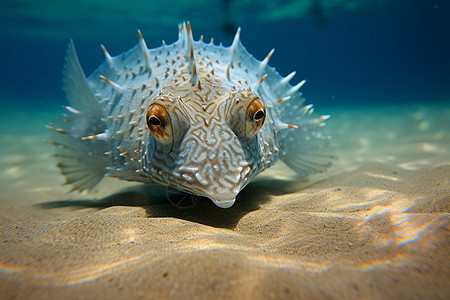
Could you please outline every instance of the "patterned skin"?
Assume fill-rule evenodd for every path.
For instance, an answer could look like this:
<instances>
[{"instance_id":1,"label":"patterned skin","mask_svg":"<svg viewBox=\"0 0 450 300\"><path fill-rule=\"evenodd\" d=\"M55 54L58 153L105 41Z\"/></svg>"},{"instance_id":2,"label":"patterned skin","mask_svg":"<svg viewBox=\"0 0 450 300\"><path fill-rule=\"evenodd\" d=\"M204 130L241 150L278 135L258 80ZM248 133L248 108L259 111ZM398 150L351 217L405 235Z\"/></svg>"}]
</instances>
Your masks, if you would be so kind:
<instances>
[{"instance_id":1,"label":"patterned skin","mask_svg":"<svg viewBox=\"0 0 450 300\"><path fill-rule=\"evenodd\" d=\"M69 45L65 69L64 86L71 106L65 107L70 113L59 117L50 128L55 132L53 144L57 146L58 165L66 179L77 190L91 190L105 175L121 179L160 184L196 195L208 197L219 207L227 208L233 205L237 195L257 174L270 166L280 157L289 166L302 175L321 170L328 166L330 157L321 153L329 141L329 137L322 133L323 122L328 116L312 117L312 106L304 106L298 90L304 82L292 87L288 81L293 77L293 73L284 78L267 65L273 51L262 61L258 61L246 52L239 40L239 30L230 48L203 43L203 39L194 43L190 23L179 25L179 40L171 45L149 50L139 31L140 40L137 47L113 59L102 46L107 61L86 79L78 61L73 43Z\"/></svg>"}]
</instances>

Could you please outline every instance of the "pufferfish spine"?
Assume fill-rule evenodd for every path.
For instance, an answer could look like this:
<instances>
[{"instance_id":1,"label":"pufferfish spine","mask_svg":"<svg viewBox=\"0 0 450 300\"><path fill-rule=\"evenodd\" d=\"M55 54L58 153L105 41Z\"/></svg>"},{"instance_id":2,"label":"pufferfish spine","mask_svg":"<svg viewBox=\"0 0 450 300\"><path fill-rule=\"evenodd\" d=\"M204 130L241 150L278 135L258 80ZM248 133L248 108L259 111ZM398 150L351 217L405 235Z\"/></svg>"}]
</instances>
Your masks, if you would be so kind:
<instances>
[{"instance_id":1,"label":"pufferfish spine","mask_svg":"<svg viewBox=\"0 0 450 300\"><path fill-rule=\"evenodd\" d=\"M311 105L305 105L298 91L305 82L293 86L289 83L295 72L283 78L269 63L273 50L261 61L254 58L246 51L239 39L239 28L230 48L203 42L203 37L198 41L194 41L190 23L181 23L179 27L179 38L175 43L148 50L140 30L138 46L116 57L111 56L103 45L101 47L105 55L105 61L93 74L86 78L77 57L73 42L69 42L64 73L64 86L70 106L65 106L67 112L57 118L54 125L48 127L54 132L52 144L57 146L58 165L68 184L78 191L91 190L105 175L127 180L164 185L196 195L208 197L219 207L230 207L235 201L237 195L257 174L274 164L278 158L302 176L322 170L329 166L332 157L327 153L331 138L321 131L328 116L316 116Z\"/></svg>"}]
</instances>

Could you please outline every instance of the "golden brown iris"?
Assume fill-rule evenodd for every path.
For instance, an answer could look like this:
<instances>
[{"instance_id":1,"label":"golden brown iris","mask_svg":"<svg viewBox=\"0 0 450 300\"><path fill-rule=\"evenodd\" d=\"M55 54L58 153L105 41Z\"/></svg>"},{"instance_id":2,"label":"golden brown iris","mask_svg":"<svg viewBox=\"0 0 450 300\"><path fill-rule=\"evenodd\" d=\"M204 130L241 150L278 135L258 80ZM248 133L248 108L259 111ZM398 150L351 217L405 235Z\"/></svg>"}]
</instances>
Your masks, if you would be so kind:
<instances>
[{"instance_id":1,"label":"golden brown iris","mask_svg":"<svg viewBox=\"0 0 450 300\"><path fill-rule=\"evenodd\" d=\"M148 107L146 118L148 128L151 134L161 143L165 145L173 145L173 132L171 120L168 112L162 105L158 104L153 104Z\"/></svg>"},{"instance_id":2,"label":"golden brown iris","mask_svg":"<svg viewBox=\"0 0 450 300\"><path fill-rule=\"evenodd\" d=\"M265 119L266 113L265 107L261 99L258 97L251 101L247 108L245 120L245 136L248 138L254 136L264 123Z\"/></svg>"}]
</instances>

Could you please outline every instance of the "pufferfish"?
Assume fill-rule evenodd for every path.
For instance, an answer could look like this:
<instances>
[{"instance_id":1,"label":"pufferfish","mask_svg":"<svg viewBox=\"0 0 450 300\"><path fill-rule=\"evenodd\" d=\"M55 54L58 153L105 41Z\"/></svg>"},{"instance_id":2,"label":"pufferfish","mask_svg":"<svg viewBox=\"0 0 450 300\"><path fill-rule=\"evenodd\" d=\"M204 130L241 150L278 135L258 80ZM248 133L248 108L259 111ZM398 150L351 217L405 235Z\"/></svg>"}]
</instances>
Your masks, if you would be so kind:
<instances>
[{"instance_id":1,"label":"pufferfish","mask_svg":"<svg viewBox=\"0 0 450 300\"><path fill-rule=\"evenodd\" d=\"M238 194L256 175L272 165L279 159L302 176L325 169L330 163L330 157L326 152L331 138L321 131L329 115L315 116L312 105L305 105L299 90L305 80L293 86L289 83L295 72L283 77L268 63L273 53L273 48L261 62L248 53L240 41L240 27L230 47L203 42L203 35L198 41L194 41L190 23L181 23L178 28L178 40L170 45L164 43L156 49L148 49L140 30L138 44L130 50L115 57L111 56L102 44L105 60L87 79L79 62L73 42L69 43L65 64L63 83L70 106L64 106L66 112L58 117L49 128L54 131L52 144L57 147L58 166L73 190L90 191L105 175L120 179L167 186L190 194L210 198L219 208L230 208L234 203Z\"/></svg>"}]
</instances>

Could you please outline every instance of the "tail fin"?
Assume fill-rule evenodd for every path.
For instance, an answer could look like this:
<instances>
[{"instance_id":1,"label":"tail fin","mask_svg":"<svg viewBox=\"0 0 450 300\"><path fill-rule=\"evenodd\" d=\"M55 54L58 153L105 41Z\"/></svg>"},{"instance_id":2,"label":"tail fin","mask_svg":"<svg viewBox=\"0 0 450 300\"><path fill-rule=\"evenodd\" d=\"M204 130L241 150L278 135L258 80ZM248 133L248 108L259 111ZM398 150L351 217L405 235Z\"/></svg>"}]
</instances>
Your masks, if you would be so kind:
<instances>
[{"instance_id":1,"label":"tail fin","mask_svg":"<svg viewBox=\"0 0 450 300\"><path fill-rule=\"evenodd\" d=\"M64 88L69 102L71 106L65 106L68 113L58 116L55 120L53 125L47 127L53 131L53 139L50 143L57 147L57 152L55 155L58 160L58 166L66 179L66 183L72 185L74 190L84 191L85 190L91 190L104 176L107 163L104 153L108 150L108 140L106 132L107 127L105 122L103 110L98 102L89 86L86 78L79 62L72 39L68 46L64 71Z\"/></svg>"}]
</instances>

